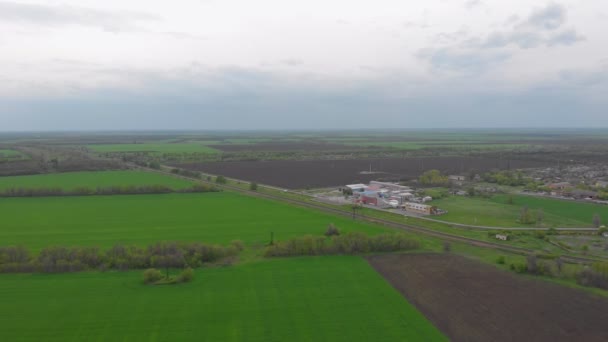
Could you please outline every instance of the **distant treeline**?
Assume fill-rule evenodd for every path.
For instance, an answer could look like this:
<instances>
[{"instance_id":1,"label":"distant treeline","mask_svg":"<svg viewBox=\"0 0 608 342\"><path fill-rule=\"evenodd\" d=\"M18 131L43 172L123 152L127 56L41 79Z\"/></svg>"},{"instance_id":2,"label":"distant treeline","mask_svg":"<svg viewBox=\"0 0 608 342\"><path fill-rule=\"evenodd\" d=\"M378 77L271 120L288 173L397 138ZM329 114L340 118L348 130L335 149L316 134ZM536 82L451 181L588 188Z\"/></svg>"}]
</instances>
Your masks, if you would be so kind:
<instances>
[{"instance_id":1,"label":"distant treeline","mask_svg":"<svg viewBox=\"0 0 608 342\"><path fill-rule=\"evenodd\" d=\"M187 188L177 190L164 185L158 185L136 186L131 185L127 186L116 186L91 188L87 187L79 187L69 190L65 190L61 188L8 188L0 190L0 197L35 197L58 196L77 196L100 195L118 195L141 194L187 193L210 192L216 192L220 190L212 186L200 184L196 184Z\"/></svg>"},{"instance_id":2,"label":"distant treeline","mask_svg":"<svg viewBox=\"0 0 608 342\"><path fill-rule=\"evenodd\" d=\"M134 246L116 245L107 250L103 251L98 247L65 247L57 246L44 248L38 254L34 254L24 247L16 246L0 247L0 273L30 273L34 272L53 273L76 272L90 270L117 270L146 269L151 267L168 268L200 267L205 263L215 262L219 260L237 255L243 248L243 242L235 241L227 246L205 244L196 242L160 242L144 248Z\"/></svg>"},{"instance_id":3,"label":"distant treeline","mask_svg":"<svg viewBox=\"0 0 608 342\"><path fill-rule=\"evenodd\" d=\"M298 256L309 255L345 255L362 254L376 252L389 252L411 250L420 248L420 242L399 233L383 234L371 236L361 233L352 232L343 235L325 236L307 236L295 238L286 241L274 243L266 249L265 256L270 257Z\"/></svg>"}]
</instances>

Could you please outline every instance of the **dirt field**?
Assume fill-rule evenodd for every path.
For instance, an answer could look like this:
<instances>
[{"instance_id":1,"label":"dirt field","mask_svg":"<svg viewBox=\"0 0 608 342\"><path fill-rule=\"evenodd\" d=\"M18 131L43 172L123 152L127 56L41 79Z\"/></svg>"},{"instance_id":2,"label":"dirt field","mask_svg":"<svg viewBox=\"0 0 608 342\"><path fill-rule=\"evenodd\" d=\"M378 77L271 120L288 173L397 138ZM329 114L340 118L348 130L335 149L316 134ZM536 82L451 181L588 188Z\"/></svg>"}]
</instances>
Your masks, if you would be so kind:
<instances>
[{"instance_id":1,"label":"dirt field","mask_svg":"<svg viewBox=\"0 0 608 342\"><path fill-rule=\"evenodd\" d=\"M462 174L467 175L470 171L485 172L494 169L541 167L547 164L531 161L505 160L490 158L449 157L437 157L417 158L374 159L294 161L288 160L219 162L178 164L177 166L192 170L200 171L287 188L296 189L301 188L335 186L381 179L388 180L406 180L416 178L424 171L432 169L437 169L449 174ZM360 173L370 169L370 164L373 174L365 174Z\"/></svg>"},{"instance_id":2,"label":"dirt field","mask_svg":"<svg viewBox=\"0 0 608 342\"><path fill-rule=\"evenodd\" d=\"M451 255L431 254L408 255L404 253L369 257L367 261L431 321L453 341L608 341L608 299L594 296L585 292L509 273L463 257Z\"/></svg>"}]
</instances>

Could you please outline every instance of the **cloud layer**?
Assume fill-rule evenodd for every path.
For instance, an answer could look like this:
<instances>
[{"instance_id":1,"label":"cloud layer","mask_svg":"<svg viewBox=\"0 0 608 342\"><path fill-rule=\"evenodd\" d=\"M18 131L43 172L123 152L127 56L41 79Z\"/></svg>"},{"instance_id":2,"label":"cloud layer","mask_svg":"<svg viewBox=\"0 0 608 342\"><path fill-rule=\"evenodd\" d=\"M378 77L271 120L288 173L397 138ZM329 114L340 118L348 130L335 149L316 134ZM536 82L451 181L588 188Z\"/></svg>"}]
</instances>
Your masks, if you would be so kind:
<instances>
[{"instance_id":1,"label":"cloud layer","mask_svg":"<svg viewBox=\"0 0 608 342\"><path fill-rule=\"evenodd\" d=\"M449 2L434 0L409 5L397 0L374 2L349 1L293 3L276 0L261 0L255 3L234 0L204 1L185 0L181 7L162 2L136 0L129 2L85 0L61 3L0 1L0 50L0 130L149 129L246 129L351 128L608 126L607 100L603 94L608 90L608 39L605 34L608 11L600 0L547 2L515 0L507 2L496 0Z\"/></svg>"}]
</instances>

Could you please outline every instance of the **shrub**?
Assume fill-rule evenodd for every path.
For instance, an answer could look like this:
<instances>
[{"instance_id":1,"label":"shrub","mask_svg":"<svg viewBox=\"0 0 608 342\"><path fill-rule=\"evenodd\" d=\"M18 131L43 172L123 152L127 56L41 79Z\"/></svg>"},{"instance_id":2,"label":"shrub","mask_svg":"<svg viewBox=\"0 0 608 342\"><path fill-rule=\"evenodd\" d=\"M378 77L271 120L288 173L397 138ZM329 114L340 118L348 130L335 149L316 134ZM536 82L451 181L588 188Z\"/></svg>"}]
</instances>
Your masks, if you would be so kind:
<instances>
[{"instance_id":1,"label":"shrub","mask_svg":"<svg viewBox=\"0 0 608 342\"><path fill-rule=\"evenodd\" d=\"M249 189L252 191L257 191L258 187L258 184L254 182L252 182L251 184L250 182Z\"/></svg>"},{"instance_id":2,"label":"shrub","mask_svg":"<svg viewBox=\"0 0 608 342\"><path fill-rule=\"evenodd\" d=\"M192 281L194 277L194 272L192 268L189 267L185 269L178 275L177 280L177 282L181 283L188 282Z\"/></svg>"},{"instance_id":3,"label":"shrub","mask_svg":"<svg viewBox=\"0 0 608 342\"><path fill-rule=\"evenodd\" d=\"M451 246L450 242L446 241L444 241L443 244L443 251L447 253L451 251Z\"/></svg>"},{"instance_id":4,"label":"shrub","mask_svg":"<svg viewBox=\"0 0 608 342\"><path fill-rule=\"evenodd\" d=\"M145 284L148 284L156 282L162 279L163 278L162 274L159 270L152 268L148 268L150 269L145 270L143 274L143 280Z\"/></svg>"},{"instance_id":5,"label":"shrub","mask_svg":"<svg viewBox=\"0 0 608 342\"><path fill-rule=\"evenodd\" d=\"M505 264L506 261L504 256L499 256L496 261L497 264Z\"/></svg>"},{"instance_id":6,"label":"shrub","mask_svg":"<svg viewBox=\"0 0 608 342\"><path fill-rule=\"evenodd\" d=\"M234 247L237 251L241 251L244 250L244 245L243 241L239 240L234 240L230 243L232 247Z\"/></svg>"},{"instance_id":7,"label":"shrub","mask_svg":"<svg viewBox=\"0 0 608 342\"><path fill-rule=\"evenodd\" d=\"M371 236L361 233L352 232L344 235L335 235L328 238L319 236L311 236L309 235L276 243L270 246L266 249L265 256L269 257L282 256L323 255L346 254L346 255L361 254L373 252L387 252L409 250L420 248L419 242L399 233L387 234L380 234L375 236Z\"/></svg>"},{"instance_id":8,"label":"shrub","mask_svg":"<svg viewBox=\"0 0 608 342\"><path fill-rule=\"evenodd\" d=\"M226 178L223 176L220 175L216 177L215 182L218 184L226 184L227 182Z\"/></svg>"},{"instance_id":9,"label":"shrub","mask_svg":"<svg viewBox=\"0 0 608 342\"><path fill-rule=\"evenodd\" d=\"M330 223L325 233L325 236L336 236L340 235L340 232L338 228L332 223Z\"/></svg>"}]
</instances>

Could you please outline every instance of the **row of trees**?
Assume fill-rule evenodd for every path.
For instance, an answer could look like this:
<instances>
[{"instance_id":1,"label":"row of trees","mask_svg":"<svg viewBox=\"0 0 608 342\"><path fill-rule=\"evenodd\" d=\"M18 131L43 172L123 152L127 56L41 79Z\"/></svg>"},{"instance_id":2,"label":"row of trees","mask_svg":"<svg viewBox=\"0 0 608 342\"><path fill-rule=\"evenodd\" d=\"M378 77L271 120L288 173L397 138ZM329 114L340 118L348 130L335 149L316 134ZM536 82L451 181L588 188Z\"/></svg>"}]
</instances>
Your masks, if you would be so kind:
<instances>
[{"instance_id":1,"label":"row of trees","mask_svg":"<svg viewBox=\"0 0 608 342\"><path fill-rule=\"evenodd\" d=\"M542 276L575 279L578 284L584 286L595 287L604 289L608 289L608 262L597 262L590 266L586 266L582 269L574 272L566 270L564 261L560 257L554 256L547 256L532 254L527 256L525 263L511 263L509 266L511 270L520 273ZM505 258L501 256L497 261L498 264L505 264ZM539 259L553 259L551 260L541 260Z\"/></svg>"},{"instance_id":2,"label":"row of trees","mask_svg":"<svg viewBox=\"0 0 608 342\"><path fill-rule=\"evenodd\" d=\"M164 185L151 185L137 186L133 185L123 186L98 187L94 188L84 187L77 187L73 189L65 190L61 188L27 188L17 187L0 190L0 197L37 197L60 196L77 196L100 195L114 195L137 194L158 194L178 192L181 193L207 192L214 192L220 190L211 186L200 184L196 184L187 188L177 190Z\"/></svg>"},{"instance_id":3,"label":"row of trees","mask_svg":"<svg viewBox=\"0 0 608 342\"><path fill-rule=\"evenodd\" d=\"M445 186L449 184L449 180L447 176L442 175L440 171L438 170L431 170L424 172L419 178L419 182L424 185Z\"/></svg>"},{"instance_id":4,"label":"row of trees","mask_svg":"<svg viewBox=\"0 0 608 342\"><path fill-rule=\"evenodd\" d=\"M527 177L525 177L523 173L519 171L512 171L506 170L504 171L488 172L483 175L483 180L490 183L495 183L500 185L517 186L526 185L532 181Z\"/></svg>"},{"instance_id":5,"label":"row of trees","mask_svg":"<svg viewBox=\"0 0 608 342\"><path fill-rule=\"evenodd\" d=\"M67 247L57 246L43 248L38 254L34 254L22 246L16 246L0 247L0 272L6 273L27 272L41 272L48 273L75 272L87 270L104 270L111 269L118 270L141 269L156 267L167 269L171 268L200 267L205 263L214 262L237 255L243 248L242 242L234 241L229 246L212 245L195 242L160 242L144 248L136 246L116 245L107 250L103 251L98 247Z\"/></svg>"},{"instance_id":6,"label":"row of trees","mask_svg":"<svg viewBox=\"0 0 608 342\"><path fill-rule=\"evenodd\" d=\"M333 255L340 254L345 255L362 254L376 252L389 252L419 249L420 245L419 241L410 238L401 233L383 234L372 236L361 233L352 232L343 235L313 236L309 235L275 243L267 248L265 252L266 257L298 256L307 255Z\"/></svg>"}]
</instances>

